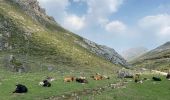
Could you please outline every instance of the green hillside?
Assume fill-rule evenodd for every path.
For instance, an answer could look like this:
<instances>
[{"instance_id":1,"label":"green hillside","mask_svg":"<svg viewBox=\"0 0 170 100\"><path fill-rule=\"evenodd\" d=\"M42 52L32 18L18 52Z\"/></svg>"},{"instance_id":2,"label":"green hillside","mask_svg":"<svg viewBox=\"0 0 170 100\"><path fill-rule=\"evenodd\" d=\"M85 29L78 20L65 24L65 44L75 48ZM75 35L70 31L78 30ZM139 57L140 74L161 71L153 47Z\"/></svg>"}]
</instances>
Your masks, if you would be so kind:
<instances>
[{"instance_id":1,"label":"green hillside","mask_svg":"<svg viewBox=\"0 0 170 100\"><path fill-rule=\"evenodd\" d=\"M141 56L135 60L131 62L134 67L144 67L150 69L155 69L164 71L168 71L170 68L170 42L168 42L160 46L153 50L152 50Z\"/></svg>"},{"instance_id":2,"label":"green hillside","mask_svg":"<svg viewBox=\"0 0 170 100\"><path fill-rule=\"evenodd\" d=\"M81 37L74 34L66 30L59 25L50 17L42 13L37 12L37 15L33 16L34 14L29 13L20 7L19 4L14 3L13 0L0 0L0 38L1 46L0 57L2 68L5 69L14 70L5 65L9 63L8 61L10 56L13 55L17 61L23 65L25 65L24 68L28 71L34 72L39 71L46 71L50 69L63 71L61 70L70 71L70 70L77 71L83 71L92 72L94 71L111 72L115 70L113 69L120 68L115 65L107 61L101 57L99 57L77 44L75 41L83 42ZM25 0L20 0L23 1Z\"/></svg>"}]
</instances>

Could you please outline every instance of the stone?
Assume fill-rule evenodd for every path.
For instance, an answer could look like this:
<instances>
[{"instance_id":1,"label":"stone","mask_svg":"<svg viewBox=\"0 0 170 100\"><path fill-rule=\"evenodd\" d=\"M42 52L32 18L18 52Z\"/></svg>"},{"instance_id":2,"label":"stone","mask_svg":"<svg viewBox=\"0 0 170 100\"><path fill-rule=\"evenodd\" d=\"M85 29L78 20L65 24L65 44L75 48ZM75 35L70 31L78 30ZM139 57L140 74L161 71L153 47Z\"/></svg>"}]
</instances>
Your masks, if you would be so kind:
<instances>
[{"instance_id":1,"label":"stone","mask_svg":"<svg viewBox=\"0 0 170 100\"><path fill-rule=\"evenodd\" d=\"M93 53L99 56L100 56L114 64L118 64L126 67L128 66L128 64L124 58L120 55L113 49L103 45L99 45L94 42L91 41L86 39L83 39L83 42L77 41L74 42L76 43L83 47L84 48L88 49L89 50Z\"/></svg>"}]
</instances>

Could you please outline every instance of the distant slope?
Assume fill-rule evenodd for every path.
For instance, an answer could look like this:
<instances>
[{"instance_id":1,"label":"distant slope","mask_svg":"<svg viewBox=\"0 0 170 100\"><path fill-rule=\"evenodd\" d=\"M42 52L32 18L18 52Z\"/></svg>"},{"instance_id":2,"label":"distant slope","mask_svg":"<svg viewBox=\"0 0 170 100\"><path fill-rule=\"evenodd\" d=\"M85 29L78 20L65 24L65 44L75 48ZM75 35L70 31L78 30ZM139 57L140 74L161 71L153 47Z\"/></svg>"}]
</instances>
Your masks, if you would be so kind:
<instances>
[{"instance_id":1,"label":"distant slope","mask_svg":"<svg viewBox=\"0 0 170 100\"><path fill-rule=\"evenodd\" d=\"M137 59L131 62L131 63L137 67L144 67L152 69L166 70L170 69L170 42L168 42L158 47L157 48L152 50L141 56Z\"/></svg>"},{"instance_id":2,"label":"distant slope","mask_svg":"<svg viewBox=\"0 0 170 100\"><path fill-rule=\"evenodd\" d=\"M122 57L113 49L103 45L99 45L89 40L85 39L84 38L82 42L77 42L79 45L89 50L93 53L94 53L99 56L102 57L107 60L111 62L112 63L120 65L127 67L128 67L128 64L124 58Z\"/></svg>"},{"instance_id":3,"label":"distant slope","mask_svg":"<svg viewBox=\"0 0 170 100\"><path fill-rule=\"evenodd\" d=\"M148 49L144 47L138 47L134 48L131 48L127 50L123 51L121 55L128 61L131 61L138 57L142 55L148 51Z\"/></svg>"},{"instance_id":4,"label":"distant slope","mask_svg":"<svg viewBox=\"0 0 170 100\"><path fill-rule=\"evenodd\" d=\"M109 51L103 49L103 52L92 52L92 49L84 48L80 43L86 44L83 38L70 32L63 28L58 24L57 24L53 18L46 15L45 10L39 7L37 0L0 0L0 45L1 55L0 59L4 66L9 70L15 67L17 69L27 69L30 71L46 70L53 69L69 71L71 70L76 71L105 71L111 72L118 67L114 64L120 64L125 66L127 62L119 56L115 56L115 60L120 58L122 60L118 62L113 62L109 59L106 58L111 55L109 55L110 50L117 55L118 55L114 50L109 48ZM11 56L13 56L17 59L15 63L10 67L9 61ZM94 43L97 47L99 45ZM105 56L103 55L108 54Z\"/></svg>"}]
</instances>

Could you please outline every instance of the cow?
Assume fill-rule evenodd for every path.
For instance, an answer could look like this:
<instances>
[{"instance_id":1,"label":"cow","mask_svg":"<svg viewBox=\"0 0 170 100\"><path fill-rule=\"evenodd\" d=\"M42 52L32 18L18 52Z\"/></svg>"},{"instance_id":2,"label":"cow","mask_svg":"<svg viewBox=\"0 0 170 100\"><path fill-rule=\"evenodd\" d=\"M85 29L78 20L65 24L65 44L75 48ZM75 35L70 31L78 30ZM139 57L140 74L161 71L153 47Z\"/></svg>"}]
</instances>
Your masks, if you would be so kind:
<instances>
[{"instance_id":1,"label":"cow","mask_svg":"<svg viewBox=\"0 0 170 100\"><path fill-rule=\"evenodd\" d=\"M84 84L87 84L89 82L85 79L79 78L76 78L76 82Z\"/></svg>"},{"instance_id":2,"label":"cow","mask_svg":"<svg viewBox=\"0 0 170 100\"><path fill-rule=\"evenodd\" d=\"M161 78L157 77L152 77L153 81L161 81Z\"/></svg>"},{"instance_id":3,"label":"cow","mask_svg":"<svg viewBox=\"0 0 170 100\"><path fill-rule=\"evenodd\" d=\"M99 75L95 75L90 77L93 78L95 80L102 80L103 78L103 76Z\"/></svg>"},{"instance_id":4,"label":"cow","mask_svg":"<svg viewBox=\"0 0 170 100\"><path fill-rule=\"evenodd\" d=\"M72 76L68 76L70 77L65 77L64 80L64 82L73 82L75 78Z\"/></svg>"},{"instance_id":5,"label":"cow","mask_svg":"<svg viewBox=\"0 0 170 100\"><path fill-rule=\"evenodd\" d=\"M110 77L105 75L103 75L103 78L108 79L110 79Z\"/></svg>"},{"instance_id":6,"label":"cow","mask_svg":"<svg viewBox=\"0 0 170 100\"><path fill-rule=\"evenodd\" d=\"M15 91L12 92L15 93L27 93L28 91L27 87L26 86L21 84L17 84L16 87Z\"/></svg>"},{"instance_id":7,"label":"cow","mask_svg":"<svg viewBox=\"0 0 170 100\"><path fill-rule=\"evenodd\" d=\"M55 79L52 77L47 76L46 80L48 80L50 82L54 81Z\"/></svg>"},{"instance_id":8,"label":"cow","mask_svg":"<svg viewBox=\"0 0 170 100\"><path fill-rule=\"evenodd\" d=\"M44 87L51 87L51 83L47 80L43 80L42 82L39 82L39 86L40 85Z\"/></svg>"},{"instance_id":9,"label":"cow","mask_svg":"<svg viewBox=\"0 0 170 100\"><path fill-rule=\"evenodd\" d=\"M166 79L170 80L170 73L168 73L166 77Z\"/></svg>"},{"instance_id":10,"label":"cow","mask_svg":"<svg viewBox=\"0 0 170 100\"><path fill-rule=\"evenodd\" d=\"M140 78L140 74L135 74L134 78L135 82L135 83L139 83L141 81Z\"/></svg>"}]
</instances>

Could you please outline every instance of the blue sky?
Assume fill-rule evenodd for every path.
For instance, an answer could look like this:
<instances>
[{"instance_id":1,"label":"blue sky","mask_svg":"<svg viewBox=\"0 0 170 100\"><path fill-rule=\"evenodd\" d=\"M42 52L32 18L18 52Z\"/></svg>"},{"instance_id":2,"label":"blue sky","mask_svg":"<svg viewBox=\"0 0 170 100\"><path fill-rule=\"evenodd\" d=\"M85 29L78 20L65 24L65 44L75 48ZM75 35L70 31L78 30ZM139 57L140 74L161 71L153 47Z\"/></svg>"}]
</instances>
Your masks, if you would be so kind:
<instances>
[{"instance_id":1,"label":"blue sky","mask_svg":"<svg viewBox=\"0 0 170 100\"><path fill-rule=\"evenodd\" d=\"M120 53L125 50L136 47L145 47L149 49L152 49L170 40L170 0L38 0L43 8L45 8L47 13L55 18L58 23L67 29L73 32L86 38L102 45L106 45L113 48Z\"/></svg>"}]
</instances>

